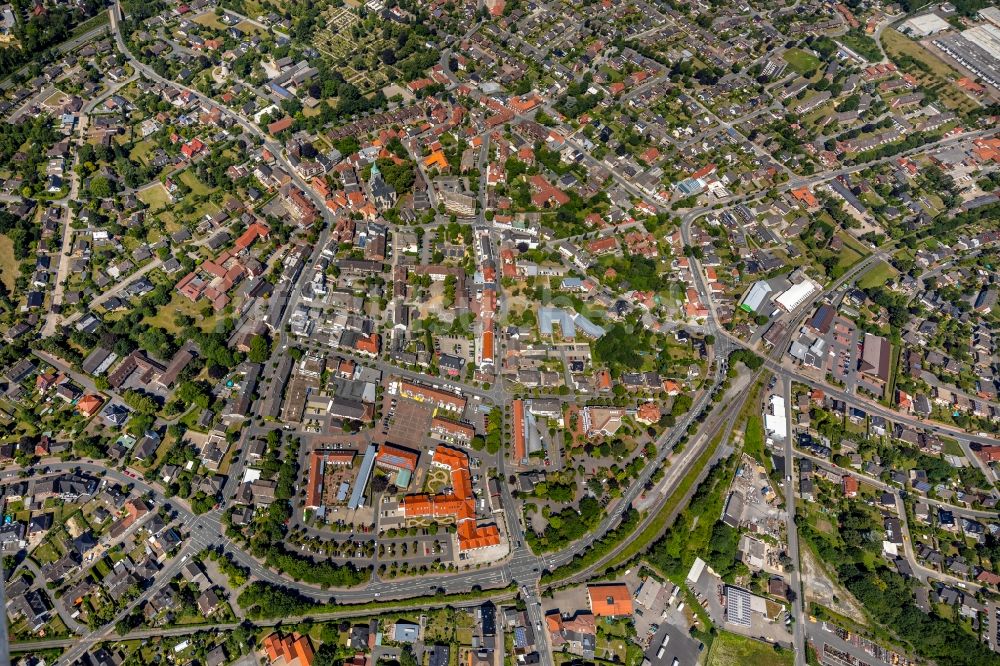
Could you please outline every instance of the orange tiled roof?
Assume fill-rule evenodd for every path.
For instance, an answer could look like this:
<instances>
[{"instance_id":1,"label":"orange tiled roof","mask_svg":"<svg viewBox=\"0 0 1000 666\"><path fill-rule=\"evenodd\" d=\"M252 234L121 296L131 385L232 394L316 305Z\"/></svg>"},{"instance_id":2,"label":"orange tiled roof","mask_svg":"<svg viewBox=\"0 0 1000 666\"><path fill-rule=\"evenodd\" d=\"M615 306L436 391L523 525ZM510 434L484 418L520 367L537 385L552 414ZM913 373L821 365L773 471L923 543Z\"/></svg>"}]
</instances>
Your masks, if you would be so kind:
<instances>
[{"instance_id":1,"label":"orange tiled roof","mask_svg":"<svg viewBox=\"0 0 1000 666\"><path fill-rule=\"evenodd\" d=\"M427 157L424 161L424 166L427 168L431 168L436 167L440 169L448 168L449 164L442 150L436 150Z\"/></svg>"},{"instance_id":2,"label":"orange tiled roof","mask_svg":"<svg viewBox=\"0 0 1000 666\"><path fill-rule=\"evenodd\" d=\"M270 662L284 664L288 666L311 666L314 654L309 637L296 633L282 637L279 633L275 632L266 637L263 642L264 652Z\"/></svg>"},{"instance_id":3,"label":"orange tiled roof","mask_svg":"<svg viewBox=\"0 0 1000 666\"><path fill-rule=\"evenodd\" d=\"M91 416L101 407L104 402L102 398L96 395L86 395L80 399L77 405L77 408L80 413L86 416Z\"/></svg>"},{"instance_id":4,"label":"orange tiled roof","mask_svg":"<svg viewBox=\"0 0 1000 666\"><path fill-rule=\"evenodd\" d=\"M805 204L808 208L816 207L820 204L814 195L807 186L803 186L803 187L792 190L791 193L793 197Z\"/></svg>"},{"instance_id":5,"label":"orange tiled roof","mask_svg":"<svg viewBox=\"0 0 1000 666\"><path fill-rule=\"evenodd\" d=\"M627 586L623 583L615 583L613 584L589 585L588 592L592 613L597 617L614 617L629 616L633 614L632 598Z\"/></svg>"},{"instance_id":6,"label":"orange tiled roof","mask_svg":"<svg viewBox=\"0 0 1000 666\"><path fill-rule=\"evenodd\" d=\"M379 449L376 458L378 462L386 464L402 469L407 469L412 472L416 467L419 455L416 452L389 444L384 444Z\"/></svg>"},{"instance_id":7,"label":"orange tiled roof","mask_svg":"<svg viewBox=\"0 0 1000 666\"><path fill-rule=\"evenodd\" d=\"M450 494L438 494L433 496L425 494L409 495L403 498L402 507L407 518L421 516L439 518L454 517L460 550L468 550L500 544L499 529L494 525L477 526L476 521L475 500L469 468L468 456L462 451L444 446L438 446L432 458L432 464L450 470L452 490Z\"/></svg>"},{"instance_id":8,"label":"orange tiled roof","mask_svg":"<svg viewBox=\"0 0 1000 666\"><path fill-rule=\"evenodd\" d=\"M524 404L523 400L517 399L512 402L513 408L513 415L514 421L513 425L514 437L514 454L515 462L519 464L526 455L526 447L524 435Z\"/></svg>"}]
</instances>

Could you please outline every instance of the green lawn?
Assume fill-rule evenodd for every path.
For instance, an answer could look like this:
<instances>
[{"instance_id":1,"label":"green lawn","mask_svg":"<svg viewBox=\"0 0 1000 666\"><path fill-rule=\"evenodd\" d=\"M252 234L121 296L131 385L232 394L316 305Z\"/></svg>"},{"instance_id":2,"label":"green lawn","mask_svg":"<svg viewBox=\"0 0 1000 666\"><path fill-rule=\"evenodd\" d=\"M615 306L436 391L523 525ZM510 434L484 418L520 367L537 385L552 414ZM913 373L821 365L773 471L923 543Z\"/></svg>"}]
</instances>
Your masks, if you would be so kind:
<instances>
[{"instance_id":1,"label":"green lawn","mask_svg":"<svg viewBox=\"0 0 1000 666\"><path fill-rule=\"evenodd\" d=\"M896 394L895 387L899 369L899 360L902 348L901 345L893 345L890 364L890 376L885 391L882 402L889 406L894 406L896 402Z\"/></svg>"},{"instance_id":2,"label":"green lawn","mask_svg":"<svg viewBox=\"0 0 1000 666\"><path fill-rule=\"evenodd\" d=\"M880 261L866 272L858 282L858 288L865 289L884 286L890 279L895 277L898 273L893 267L884 261Z\"/></svg>"},{"instance_id":3,"label":"green lawn","mask_svg":"<svg viewBox=\"0 0 1000 666\"><path fill-rule=\"evenodd\" d=\"M0 234L0 280L9 292L13 290L17 276L19 275L18 263L14 255L13 248L13 243L10 238L5 235Z\"/></svg>"},{"instance_id":4,"label":"green lawn","mask_svg":"<svg viewBox=\"0 0 1000 666\"><path fill-rule=\"evenodd\" d=\"M136 192L137 197L145 203L150 206L150 210L154 212L164 208L170 204L171 198L165 187L162 184L158 183Z\"/></svg>"},{"instance_id":5,"label":"green lawn","mask_svg":"<svg viewBox=\"0 0 1000 666\"><path fill-rule=\"evenodd\" d=\"M198 195L206 195L214 191L213 188L210 188L200 181L193 172L189 170L186 170L181 173L179 177L181 181L191 188L192 193Z\"/></svg>"},{"instance_id":6,"label":"green lawn","mask_svg":"<svg viewBox=\"0 0 1000 666\"><path fill-rule=\"evenodd\" d=\"M784 59L793 70L800 74L803 74L810 71L815 71L821 64L819 59L815 56L799 48L791 48L782 55Z\"/></svg>"},{"instance_id":7,"label":"green lawn","mask_svg":"<svg viewBox=\"0 0 1000 666\"><path fill-rule=\"evenodd\" d=\"M180 313L185 314L193 318L198 326L204 331L211 331L215 324L215 317L203 317L202 310L209 301L202 301L196 304L178 292L174 292L171 302L159 309L154 317L145 319L143 322L174 334L178 333L179 329L174 321L176 315Z\"/></svg>"},{"instance_id":8,"label":"green lawn","mask_svg":"<svg viewBox=\"0 0 1000 666\"><path fill-rule=\"evenodd\" d=\"M724 631L720 631L713 642L707 661L707 666L742 666L746 665L761 666L790 666L793 662L793 653L789 650L776 651L771 645L746 637Z\"/></svg>"},{"instance_id":9,"label":"green lawn","mask_svg":"<svg viewBox=\"0 0 1000 666\"><path fill-rule=\"evenodd\" d=\"M194 19L193 22L207 27L211 27L221 31L227 30L227 26L221 22L220 18L211 12L208 12Z\"/></svg>"},{"instance_id":10,"label":"green lawn","mask_svg":"<svg viewBox=\"0 0 1000 666\"><path fill-rule=\"evenodd\" d=\"M871 252L870 248L865 245L851 234L844 231L842 231L837 234L844 244L844 246L863 256L868 256Z\"/></svg>"},{"instance_id":11,"label":"green lawn","mask_svg":"<svg viewBox=\"0 0 1000 666\"><path fill-rule=\"evenodd\" d=\"M764 447L764 431L761 417L755 413L748 419L744 435L744 451L749 455L765 465L769 470L771 465L770 457L766 453Z\"/></svg>"},{"instance_id":12,"label":"green lawn","mask_svg":"<svg viewBox=\"0 0 1000 666\"><path fill-rule=\"evenodd\" d=\"M946 437L942 437L941 439L943 446L943 453L947 455L952 455L964 458L965 454L958 442L954 439Z\"/></svg>"},{"instance_id":13,"label":"green lawn","mask_svg":"<svg viewBox=\"0 0 1000 666\"><path fill-rule=\"evenodd\" d=\"M130 157L134 160L139 161L144 164L149 164L149 156L152 150L155 146L155 143L151 140L146 139L140 141L135 144L131 152Z\"/></svg>"},{"instance_id":14,"label":"green lawn","mask_svg":"<svg viewBox=\"0 0 1000 666\"><path fill-rule=\"evenodd\" d=\"M48 564L57 561L62 555L52 542L47 540L43 542L36 548L32 554L33 559L41 564Z\"/></svg>"},{"instance_id":15,"label":"green lawn","mask_svg":"<svg viewBox=\"0 0 1000 666\"><path fill-rule=\"evenodd\" d=\"M839 37L839 41L863 58L871 62L878 62L881 58L881 52L877 43L863 32L857 29L854 29ZM884 32L892 32L890 29Z\"/></svg>"}]
</instances>

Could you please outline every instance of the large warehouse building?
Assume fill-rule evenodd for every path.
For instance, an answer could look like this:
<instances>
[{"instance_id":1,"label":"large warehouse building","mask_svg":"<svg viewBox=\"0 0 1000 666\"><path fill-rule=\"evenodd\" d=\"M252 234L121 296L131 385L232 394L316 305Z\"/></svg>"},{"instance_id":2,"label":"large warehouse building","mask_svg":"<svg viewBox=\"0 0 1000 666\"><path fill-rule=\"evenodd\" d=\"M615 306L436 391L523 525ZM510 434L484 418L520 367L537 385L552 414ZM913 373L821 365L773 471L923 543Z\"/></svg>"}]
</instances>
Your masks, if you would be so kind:
<instances>
[{"instance_id":1,"label":"large warehouse building","mask_svg":"<svg viewBox=\"0 0 1000 666\"><path fill-rule=\"evenodd\" d=\"M996 91L1000 91L1000 27L991 23L985 23L955 34L948 34L934 40L933 44L950 57L961 67L969 71L984 84L988 85Z\"/></svg>"}]
</instances>

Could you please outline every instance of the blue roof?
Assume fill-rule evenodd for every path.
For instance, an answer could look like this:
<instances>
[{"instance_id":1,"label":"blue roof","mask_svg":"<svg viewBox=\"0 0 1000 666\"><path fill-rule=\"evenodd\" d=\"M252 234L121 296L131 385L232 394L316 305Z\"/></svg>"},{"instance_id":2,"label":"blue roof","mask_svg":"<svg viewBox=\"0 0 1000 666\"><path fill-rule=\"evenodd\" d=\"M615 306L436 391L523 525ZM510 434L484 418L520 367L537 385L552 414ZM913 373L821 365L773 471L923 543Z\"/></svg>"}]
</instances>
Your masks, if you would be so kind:
<instances>
[{"instance_id":1,"label":"blue roof","mask_svg":"<svg viewBox=\"0 0 1000 666\"><path fill-rule=\"evenodd\" d=\"M605 334L605 330L582 315L564 309L552 307L539 308L538 319L539 330L542 335L553 335L555 325L559 326L562 337L567 338L575 338L578 326L583 334L593 338L599 338Z\"/></svg>"},{"instance_id":2,"label":"blue roof","mask_svg":"<svg viewBox=\"0 0 1000 666\"><path fill-rule=\"evenodd\" d=\"M689 195L698 193L702 191L704 187L698 180L690 179L686 179L677 184L677 188L682 194Z\"/></svg>"},{"instance_id":3,"label":"blue roof","mask_svg":"<svg viewBox=\"0 0 1000 666\"><path fill-rule=\"evenodd\" d=\"M588 337L599 338L605 334L605 329L581 315L577 314L574 317L574 322Z\"/></svg>"},{"instance_id":4,"label":"blue roof","mask_svg":"<svg viewBox=\"0 0 1000 666\"><path fill-rule=\"evenodd\" d=\"M288 99L292 98L293 96L289 91L282 86L273 82L269 82L268 86L273 92L281 97Z\"/></svg>"},{"instance_id":5,"label":"blue roof","mask_svg":"<svg viewBox=\"0 0 1000 666\"><path fill-rule=\"evenodd\" d=\"M360 506L363 499L363 495L373 468L378 447L371 443L365 453L348 506L352 511Z\"/></svg>"},{"instance_id":6,"label":"blue roof","mask_svg":"<svg viewBox=\"0 0 1000 666\"><path fill-rule=\"evenodd\" d=\"M393 639L400 642L415 642L418 637L419 627L415 624L407 622L397 622L394 627Z\"/></svg>"},{"instance_id":7,"label":"blue roof","mask_svg":"<svg viewBox=\"0 0 1000 666\"><path fill-rule=\"evenodd\" d=\"M547 307L539 308L538 317L539 330L542 335L552 335L554 330L554 325L558 323L563 337L575 337L575 327L568 311L559 308Z\"/></svg>"}]
</instances>

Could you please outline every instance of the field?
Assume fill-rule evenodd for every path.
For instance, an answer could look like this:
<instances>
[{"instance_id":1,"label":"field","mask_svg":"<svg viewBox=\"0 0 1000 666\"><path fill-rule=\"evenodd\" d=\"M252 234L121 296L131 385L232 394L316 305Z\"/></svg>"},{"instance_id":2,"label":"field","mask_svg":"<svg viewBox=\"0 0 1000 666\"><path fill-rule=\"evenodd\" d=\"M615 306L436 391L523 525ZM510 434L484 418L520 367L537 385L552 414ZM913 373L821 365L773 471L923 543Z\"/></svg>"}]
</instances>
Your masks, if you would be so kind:
<instances>
[{"instance_id":1,"label":"field","mask_svg":"<svg viewBox=\"0 0 1000 666\"><path fill-rule=\"evenodd\" d=\"M912 75L924 86L936 92L942 101L949 109L964 112L977 108L978 104L959 89L953 82L960 76L951 66L916 42L893 29L887 29L882 32L882 44L886 52L902 70Z\"/></svg>"},{"instance_id":2,"label":"field","mask_svg":"<svg viewBox=\"0 0 1000 666\"><path fill-rule=\"evenodd\" d=\"M205 195L210 194L213 190L200 181L193 172L189 170L186 170L181 173L179 179L189 187L194 195Z\"/></svg>"},{"instance_id":3,"label":"field","mask_svg":"<svg viewBox=\"0 0 1000 666\"><path fill-rule=\"evenodd\" d=\"M770 456L766 454L764 446L764 431L761 416L754 414L748 419L744 435L744 452L754 458L770 470L772 463Z\"/></svg>"},{"instance_id":4,"label":"field","mask_svg":"<svg viewBox=\"0 0 1000 666\"><path fill-rule=\"evenodd\" d=\"M176 333L180 331L174 320L177 314L185 314L193 318L199 327L204 331L209 332L215 324L215 317L203 317L202 310L209 302L204 300L200 303L194 303L178 292L175 292L170 303L160 308L155 317L144 319L145 323L172 333Z\"/></svg>"},{"instance_id":5,"label":"field","mask_svg":"<svg viewBox=\"0 0 1000 666\"><path fill-rule=\"evenodd\" d=\"M707 661L708 666L740 666L752 664L756 666L785 666L793 663L793 653L788 650L777 652L771 645L725 631L720 631L713 643Z\"/></svg>"},{"instance_id":6,"label":"field","mask_svg":"<svg viewBox=\"0 0 1000 666\"><path fill-rule=\"evenodd\" d=\"M136 160L148 165L149 163L149 156L155 145L152 140L143 140L136 142L129 157Z\"/></svg>"},{"instance_id":7,"label":"field","mask_svg":"<svg viewBox=\"0 0 1000 666\"><path fill-rule=\"evenodd\" d=\"M161 183L157 183L136 192L137 197L149 206L152 212L160 210L169 205L170 201L170 196L165 187Z\"/></svg>"},{"instance_id":8,"label":"field","mask_svg":"<svg viewBox=\"0 0 1000 666\"><path fill-rule=\"evenodd\" d=\"M881 261L866 272L863 277L858 281L858 288L865 289L884 286L888 281L897 275L897 271L890 265L884 261Z\"/></svg>"},{"instance_id":9,"label":"field","mask_svg":"<svg viewBox=\"0 0 1000 666\"><path fill-rule=\"evenodd\" d=\"M845 247L863 256L867 256L870 252L869 248L864 245L853 236L846 232L842 232L837 235L843 242Z\"/></svg>"},{"instance_id":10,"label":"field","mask_svg":"<svg viewBox=\"0 0 1000 666\"><path fill-rule=\"evenodd\" d=\"M219 31L223 31L227 29L227 27L214 12L208 11L193 19L193 22L203 26L214 28Z\"/></svg>"},{"instance_id":11,"label":"field","mask_svg":"<svg viewBox=\"0 0 1000 666\"><path fill-rule=\"evenodd\" d=\"M810 71L814 71L818 69L820 65L820 60L813 55L799 48L795 48L787 50L783 55L784 60L788 63L789 67L798 73L803 74Z\"/></svg>"},{"instance_id":12,"label":"field","mask_svg":"<svg viewBox=\"0 0 1000 666\"><path fill-rule=\"evenodd\" d=\"M958 442L954 439L945 437L942 437L943 449L944 454L953 456L964 457L965 454Z\"/></svg>"},{"instance_id":13,"label":"field","mask_svg":"<svg viewBox=\"0 0 1000 666\"><path fill-rule=\"evenodd\" d=\"M875 40L858 30L852 30L847 33L839 37L839 41L845 46L849 48L862 57L871 62L877 62L883 57Z\"/></svg>"},{"instance_id":14,"label":"field","mask_svg":"<svg viewBox=\"0 0 1000 666\"><path fill-rule=\"evenodd\" d=\"M13 244L9 237L0 234L0 280L4 285L8 292L12 291L17 277L19 273L18 266L13 250Z\"/></svg>"}]
</instances>

